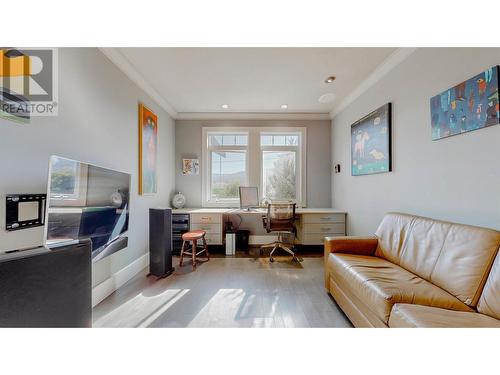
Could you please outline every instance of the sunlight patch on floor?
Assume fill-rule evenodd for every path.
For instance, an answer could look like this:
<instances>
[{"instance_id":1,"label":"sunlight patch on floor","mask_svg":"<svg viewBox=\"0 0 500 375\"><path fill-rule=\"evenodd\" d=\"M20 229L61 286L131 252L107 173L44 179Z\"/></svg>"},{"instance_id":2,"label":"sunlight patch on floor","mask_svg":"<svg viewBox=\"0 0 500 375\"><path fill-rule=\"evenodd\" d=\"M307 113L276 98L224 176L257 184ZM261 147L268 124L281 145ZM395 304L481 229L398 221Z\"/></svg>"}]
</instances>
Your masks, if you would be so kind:
<instances>
[{"instance_id":1,"label":"sunlight patch on floor","mask_svg":"<svg viewBox=\"0 0 500 375\"><path fill-rule=\"evenodd\" d=\"M143 292L130 299L98 319L94 321L94 326L123 327L146 327L159 316L161 315L176 302L178 301L190 291L189 289L168 289L157 295L147 295ZM127 316L126 325L121 324L121 317Z\"/></svg>"}]
</instances>

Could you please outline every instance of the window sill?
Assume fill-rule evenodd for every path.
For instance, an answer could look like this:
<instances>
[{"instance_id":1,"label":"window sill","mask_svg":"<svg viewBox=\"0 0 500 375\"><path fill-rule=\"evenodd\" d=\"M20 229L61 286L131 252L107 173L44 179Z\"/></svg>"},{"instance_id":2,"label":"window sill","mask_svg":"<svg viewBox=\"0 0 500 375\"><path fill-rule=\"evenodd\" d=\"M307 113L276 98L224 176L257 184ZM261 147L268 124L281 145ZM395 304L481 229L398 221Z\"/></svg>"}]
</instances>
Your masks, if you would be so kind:
<instances>
[{"instance_id":1,"label":"window sill","mask_svg":"<svg viewBox=\"0 0 500 375\"><path fill-rule=\"evenodd\" d=\"M204 202L203 204L202 202L202 207L213 208L239 208L239 202Z\"/></svg>"}]
</instances>

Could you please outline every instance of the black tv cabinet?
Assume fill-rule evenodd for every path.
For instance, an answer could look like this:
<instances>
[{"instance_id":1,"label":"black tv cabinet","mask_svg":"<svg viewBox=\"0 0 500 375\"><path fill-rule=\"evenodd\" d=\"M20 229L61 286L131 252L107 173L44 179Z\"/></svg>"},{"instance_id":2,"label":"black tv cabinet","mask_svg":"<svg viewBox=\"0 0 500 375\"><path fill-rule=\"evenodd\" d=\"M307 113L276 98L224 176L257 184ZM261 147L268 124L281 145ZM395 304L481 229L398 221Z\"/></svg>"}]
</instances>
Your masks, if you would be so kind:
<instances>
[{"instance_id":1,"label":"black tv cabinet","mask_svg":"<svg viewBox=\"0 0 500 375\"><path fill-rule=\"evenodd\" d=\"M88 241L50 249L42 247L0 254L0 327L92 327L92 317L91 294L92 290L91 279L91 243Z\"/></svg>"}]
</instances>

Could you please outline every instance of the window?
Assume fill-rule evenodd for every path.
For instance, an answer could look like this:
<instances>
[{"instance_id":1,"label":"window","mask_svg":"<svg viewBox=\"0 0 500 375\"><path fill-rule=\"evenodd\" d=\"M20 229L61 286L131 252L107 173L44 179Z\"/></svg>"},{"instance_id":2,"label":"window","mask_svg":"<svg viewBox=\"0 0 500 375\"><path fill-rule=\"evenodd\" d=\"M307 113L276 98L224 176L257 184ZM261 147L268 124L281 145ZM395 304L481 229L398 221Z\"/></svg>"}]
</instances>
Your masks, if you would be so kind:
<instances>
[{"instance_id":1,"label":"window","mask_svg":"<svg viewBox=\"0 0 500 375\"><path fill-rule=\"evenodd\" d=\"M298 168L300 164L300 134L267 133L262 132L260 138L262 161L262 180L261 188L263 197L273 200L289 200L301 202L301 180Z\"/></svg>"},{"instance_id":2,"label":"window","mask_svg":"<svg viewBox=\"0 0 500 375\"><path fill-rule=\"evenodd\" d=\"M206 134L207 146L206 161L207 169L205 177L207 179L204 203L211 205L226 205L235 206L239 200L239 186L245 186L248 180L247 171L247 158L248 136L246 133L231 133L209 132Z\"/></svg>"},{"instance_id":3,"label":"window","mask_svg":"<svg viewBox=\"0 0 500 375\"><path fill-rule=\"evenodd\" d=\"M239 206L239 186L259 186L260 199L267 198L274 200L290 200L295 202L299 205L305 206L305 152L306 132L305 128L259 128L203 128L203 136L204 144L202 168L203 172L203 206L235 207Z\"/></svg>"}]
</instances>

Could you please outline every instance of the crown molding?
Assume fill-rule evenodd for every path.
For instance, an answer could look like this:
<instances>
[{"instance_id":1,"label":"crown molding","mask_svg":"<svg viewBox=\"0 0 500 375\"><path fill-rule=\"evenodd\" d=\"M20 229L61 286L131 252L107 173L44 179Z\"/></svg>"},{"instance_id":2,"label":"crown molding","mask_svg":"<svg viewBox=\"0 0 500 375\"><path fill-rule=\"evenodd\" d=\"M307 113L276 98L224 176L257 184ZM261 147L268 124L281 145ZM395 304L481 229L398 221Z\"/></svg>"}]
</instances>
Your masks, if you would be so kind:
<instances>
[{"instance_id":1,"label":"crown molding","mask_svg":"<svg viewBox=\"0 0 500 375\"><path fill-rule=\"evenodd\" d=\"M386 58L367 78L348 95L336 106L335 106L328 116L332 119L358 98L365 92L383 78L388 73L405 60L418 49L416 48L399 48Z\"/></svg>"},{"instance_id":2,"label":"crown molding","mask_svg":"<svg viewBox=\"0 0 500 375\"><path fill-rule=\"evenodd\" d=\"M177 112L163 97L158 91L151 86L147 81L129 61L117 48L99 48L100 51L113 63L132 81L143 90L175 120L177 117Z\"/></svg>"},{"instance_id":3,"label":"crown molding","mask_svg":"<svg viewBox=\"0 0 500 375\"><path fill-rule=\"evenodd\" d=\"M143 90L174 119L179 120L327 120L332 119L371 87L383 78L388 73L412 54L418 48L399 48L387 58L357 87L336 106L332 110L330 113L313 113L307 112L303 113L283 112L285 113L269 112L182 112L178 113L153 86L149 83L120 51L116 48L104 48L102 47L98 49L112 62L132 81Z\"/></svg>"},{"instance_id":4,"label":"crown molding","mask_svg":"<svg viewBox=\"0 0 500 375\"><path fill-rule=\"evenodd\" d=\"M327 113L299 113L290 112L286 113L268 112L181 112L177 114L176 120L181 120L330 120L330 115Z\"/></svg>"}]
</instances>

